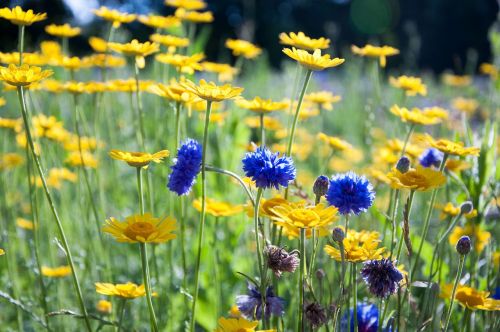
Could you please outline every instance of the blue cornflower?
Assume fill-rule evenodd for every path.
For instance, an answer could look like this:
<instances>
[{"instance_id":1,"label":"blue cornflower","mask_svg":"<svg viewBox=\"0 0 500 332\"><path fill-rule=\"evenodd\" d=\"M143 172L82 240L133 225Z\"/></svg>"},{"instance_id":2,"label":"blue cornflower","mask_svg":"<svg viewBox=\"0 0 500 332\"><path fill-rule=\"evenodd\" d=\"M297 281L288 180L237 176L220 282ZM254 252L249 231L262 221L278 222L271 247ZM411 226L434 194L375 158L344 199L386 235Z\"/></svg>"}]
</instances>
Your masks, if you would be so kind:
<instances>
[{"instance_id":1,"label":"blue cornflower","mask_svg":"<svg viewBox=\"0 0 500 332\"><path fill-rule=\"evenodd\" d=\"M419 158L419 161L422 166L427 167L432 167L430 166L438 167L440 166L442 158L443 158L443 153L438 150L434 148L429 148L423 152Z\"/></svg>"},{"instance_id":2,"label":"blue cornflower","mask_svg":"<svg viewBox=\"0 0 500 332\"><path fill-rule=\"evenodd\" d=\"M248 283L248 295L240 295L236 297L236 304L239 310L246 319L253 320L260 320L262 317L262 297L260 292L254 284ZM264 315L265 319L268 319L271 315L282 316L284 313L284 300L274 294L273 289L270 285L266 291Z\"/></svg>"},{"instance_id":3,"label":"blue cornflower","mask_svg":"<svg viewBox=\"0 0 500 332\"><path fill-rule=\"evenodd\" d=\"M169 176L168 185L168 189L180 195L185 195L189 193L201 169L202 155L202 148L200 143L192 139L188 138L178 150L177 157L175 164L171 166L172 172Z\"/></svg>"},{"instance_id":4,"label":"blue cornflower","mask_svg":"<svg viewBox=\"0 0 500 332\"><path fill-rule=\"evenodd\" d=\"M279 190L279 185L287 187L289 182L295 179L296 175L296 170L292 158L283 156L281 158L278 153L273 154L267 147L258 147L255 152L248 152L242 160L244 173L253 180L258 188L269 188L274 187Z\"/></svg>"},{"instance_id":5,"label":"blue cornflower","mask_svg":"<svg viewBox=\"0 0 500 332\"><path fill-rule=\"evenodd\" d=\"M370 292L374 295L380 298L386 298L392 294L394 294L398 288L399 282L403 279L403 275L394 265L392 260L386 258L378 260L371 260L364 263L364 266L361 270L361 274L364 280L369 287Z\"/></svg>"},{"instance_id":6,"label":"blue cornflower","mask_svg":"<svg viewBox=\"0 0 500 332\"><path fill-rule=\"evenodd\" d=\"M376 332L378 329L378 316L379 312L377 307L373 304L365 303L362 302L357 304L357 310L358 332ZM341 322L341 331L354 331L354 323L353 310L351 307L350 312L350 328L347 327L348 323L347 312L343 315ZM385 329L385 332L389 332L392 330L390 327Z\"/></svg>"},{"instance_id":7,"label":"blue cornflower","mask_svg":"<svg viewBox=\"0 0 500 332\"><path fill-rule=\"evenodd\" d=\"M373 203L375 197L375 193L371 184L364 176L359 176L353 172L347 172L349 173L339 174L333 177L330 181L329 188L326 197L329 204L338 208L340 214L345 215L353 213L357 215L367 210Z\"/></svg>"}]
</instances>

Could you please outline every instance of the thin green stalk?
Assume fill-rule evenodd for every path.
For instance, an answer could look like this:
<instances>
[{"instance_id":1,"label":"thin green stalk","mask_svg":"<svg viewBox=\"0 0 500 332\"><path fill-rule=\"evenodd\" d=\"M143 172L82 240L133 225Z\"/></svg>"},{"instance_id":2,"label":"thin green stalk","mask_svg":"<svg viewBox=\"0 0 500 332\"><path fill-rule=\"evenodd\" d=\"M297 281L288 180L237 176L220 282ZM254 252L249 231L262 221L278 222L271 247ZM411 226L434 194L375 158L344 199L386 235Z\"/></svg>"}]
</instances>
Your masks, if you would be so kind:
<instances>
[{"instance_id":1,"label":"thin green stalk","mask_svg":"<svg viewBox=\"0 0 500 332\"><path fill-rule=\"evenodd\" d=\"M121 332L120 331L122 327L124 314L125 312L125 308L127 299L122 297L120 310L118 324L117 328L117 332Z\"/></svg>"},{"instance_id":2,"label":"thin green stalk","mask_svg":"<svg viewBox=\"0 0 500 332\"><path fill-rule=\"evenodd\" d=\"M400 157L403 157L406 151L407 146L410 138L415 128L415 124L411 124L406 136L405 139L401 153Z\"/></svg>"},{"instance_id":3,"label":"thin green stalk","mask_svg":"<svg viewBox=\"0 0 500 332\"><path fill-rule=\"evenodd\" d=\"M201 183L201 204L200 221L198 231L198 245L195 269L194 292L191 314L190 331L194 332L196 319L196 308L199 289L199 271L201 259L203 240L203 236L205 224L206 206L206 161L207 151L209 122L212 105L212 101L207 101L207 107L205 115L204 133L203 138L202 148Z\"/></svg>"},{"instance_id":4,"label":"thin green stalk","mask_svg":"<svg viewBox=\"0 0 500 332\"><path fill-rule=\"evenodd\" d=\"M91 325L85 305L80 285L74 265L72 256L66 237L60 218L54 204L52 196L48 188L43 170L38 156L35 152L35 148L29 124L24 95L24 88L20 86L17 89L26 134L28 141L42 184L50 208L56 222L61 239L61 243L66 253L67 262L71 269L73 282L80 307L81 313L83 316L87 330L92 331Z\"/></svg>"},{"instance_id":5,"label":"thin green stalk","mask_svg":"<svg viewBox=\"0 0 500 332\"><path fill-rule=\"evenodd\" d=\"M138 191L139 204L140 212L141 215L144 215L145 212L144 207L143 188L142 173L142 167L136 167L136 175Z\"/></svg>"},{"instance_id":6,"label":"thin green stalk","mask_svg":"<svg viewBox=\"0 0 500 332\"><path fill-rule=\"evenodd\" d=\"M466 256L467 255L460 255L458 268L453 287L450 303L449 309L447 315L446 314L446 319L443 331L446 332L448 329L449 324L453 308L454 300L455 300L456 292L462 272Z\"/></svg>"},{"instance_id":7,"label":"thin green stalk","mask_svg":"<svg viewBox=\"0 0 500 332\"><path fill-rule=\"evenodd\" d=\"M356 264L354 261L352 264L352 274L353 302L353 308L354 332L358 332L358 326L357 307L357 293L356 268Z\"/></svg>"},{"instance_id":8,"label":"thin green stalk","mask_svg":"<svg viewBox=\"0 0 500 332\"><path fill-rule=\"evenodd\" d=\"M296 127L298 121L300 110L303 100L306 91L310 80L312 75L312 70L307 70L307 71L304 82L298 101L292 124L290 133L289 134L289 138L287 146L287 153L286 153L288 157L291 157L292 153L292 149L293 143Z\"/></svg>"},{"instance_id":9,"label":"thin green stalk","mask_svg":"<svg viewBox=\"0 0 500 332\"><path fill-rule=\"evenodd\" d=\"M260 113L259 115L260 121L260 138L261 146L265 146L265 135L264 118L264 113Z\"/></svg>"},{"instance_id":10,"label":"thin green stalk","mask_svg":"<svg viewBox=\"0 0 500 332\"><path fill-rule=\"evenodd\" d=\"M20 67L23 63L24 42L25 28L25 26L23 25L19 25L19 34L18 43L19 61L19 65Z\"/></svg>"},{"instance_id":11,"label":"thin green stalk","mask_svg":"<svg viewBox=\"0 0 500 332\"><path fill-rule=\"evenodd\" d=\"M138 142L140 147L142 151L146 151L145 142L145 137L144 120L142 103L141 96L140 88L139 73L139 68L136 61L134 59L134 74L136 89L135 87L136 105L139 129L138 127Z\"/></svg>"},{"instance_id":12,"label":"thin green stalk","mask_svg":"<svg viewBox=\"0 0 500 332\"><path fill-rule=\"evenodd\" d=\"M152 330L155 332L159 331L155 313L154 310L152 300L152 293L150 283L150 277L148 260L147 255L146 243L142 242L140 244L140 251L142 267L142 271L143 277L146 293L147 303L150 316L151 326Z\"/></svg>"},{"instance_id":13,"label":"thin green stalk","mask_svg":"<svg viewBox=\"0 0 500 332\"><path fill-rule=\"evenodd\" d=\"M396 218L397 211L399 203L400 191L399 189L395 189L395 193L394 194L395 200L394 204L392 208L391 221L392 232L391 233L391 256L395 245L397 229Z\"/></svg>"},{"instance_id":14,"label":"thin green stalk","mask_svg":"<svg viewBox=\"0 0 500 332\"><path fill-rule=\"evenodd\" d=\"M388 298L385 302L384 307L382 311L382 314L380 318L377 331L380 332L383 330L383 326L385 318L387 311L389 300Z\"/></svg>"},{"instance_id":15,"label":"thin green stalk","mask_svg":"<svg viewBox=\"0 0 500 332\"><path fill-rule=\"evenodd\" d=\"M215 172L221 174L227 175L235 179L242 186L251 202L254 207L256 203L252 193L248 187L245 183L237 174L230 171L212 166L207 165L206 167L206 171L210 171Z\"/></svg>"},{"instance_id":16,"label":"thin green stalk","mask_svg":"<svg viewBox=\"0 0 500 332\"><path fill-rule=\"evenodd\" d=\"M399 261L400 256L402 248L402 244L404 243L404 233L402 229L401 234L401 236L399 240L396 256L396 261ZM408 219L409 219L411 211L413 200L415 192L414 190L411 190L408 202ZM391 257L392 255L392 250L391 252Z\"/></svg>"},{"instance_id":17,"label":"thin green stalk","mask_svg":"<svg viewBox=\"0 0 500 332\"><path fill-rule=\"evenodd\" d=\"M298 322L298 326L297 331L299 332L304 331L303 313L304 307L304 281L306 277L305 273L306 267L305 265L306 261L305 256L306 258L306 233L305 235L306 230L304 228L300 228L300 244L299 242L300 249L300 253L301 257L300 258L299 291L299 303Z\"/></svg>"},{"instance_id":18,"label":"thin green stalk","mask_svg":"<svg viewBox=\"0 0 500 332\"><path fill-rule=\"evenodd\" d=\"M411 271L410 282L411 283L415 274L419 261L424 242L428 232L430 221L431 216L434 209L434 204L437 194L438 188L434 188L432 192L430 201L426 216L424 222L424 226L420 243L415 259L413 267ZM448 156L449 155L445 154L442 159L441 164L438 171L442 172L445 166Z\"/></svg>"},{"instance_id":19,"label":"thin green stalk","mask_svg":"<svg viewBox=\"0 0 500 332\"><path fill-rule=\"evenodd\" d=\"M180 135L181 137L180 130L181 108L181 104L180 102L176 102L175 107L175 142L174 147L175 147L174 151L177 151L180 144Z\"/></svg>"}]
</instances>

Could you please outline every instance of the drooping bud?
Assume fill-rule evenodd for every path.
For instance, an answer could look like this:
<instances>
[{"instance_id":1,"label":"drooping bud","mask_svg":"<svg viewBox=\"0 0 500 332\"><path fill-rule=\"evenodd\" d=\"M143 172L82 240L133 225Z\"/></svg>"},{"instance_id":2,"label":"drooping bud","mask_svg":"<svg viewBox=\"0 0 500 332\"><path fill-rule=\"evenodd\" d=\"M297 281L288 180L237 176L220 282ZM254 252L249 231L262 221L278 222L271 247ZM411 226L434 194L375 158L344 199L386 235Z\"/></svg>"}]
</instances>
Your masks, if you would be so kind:
<instances>
[{"instance_id":1,"label":"drooping bud","mask_svg":"<svg viewBox=\"0 0 500 332\"><path fill-rule=\"evenodd\" d=\"M317 279L320 280L322 280L325 276L326 274L324 270L320 268L321 269L316 270L315 274Z\"/></svg>"},{"instance_id":2,"label":"drooping bud","mask_svg":"<svg viewBox=\"0 0 500 332\"><path fill-rule=\"evenodd\" d=\"M402 156L398 161L396 165L396 169L400 172L404 174L405 173L410 169L410 160L408 157L404 156Z\"/></svg>"},{"instance_id":3,"label":"drooping bud","mask_svg":"<svg viewBox=\"0 0 500 332\"><path fill-rule=\"evenodd\" d=\"M472 212L473 210L473 206L472 202L468 201L464 201L460 206L460 210L461 214L468 214Z\"/></svg>"},{"instance_id":4,"label":"drooping bud","mask_svg":"<svg viewBox=\"0 0 500 332\"><path fill-rule=\"evenodd\" d=\"M328 191L329 181L328 177L323 175L319 175L321 176L318 176L314 183L313 188L313 192L317 197L321 197L325 195L326 195L327 191Z\"/></svg>"},{"instance_id":5,"label":"drooping bud","mask_svg":"<svg viewBox=\"0 0 500 332\"><path fill-rule=\"evenodd\" d=\"M276 277L280 277L283 272L288 272L293 273L299 265L300 259L297 251L293 251L289 253L284 249L273 245L268 245L263 253L267 256L267 264L269 268L273 271Z\"/></svg>"},{"instance_id":6,"label":"drooping bud","mask_svg":"<svg viewBox=\"0 0 500 332\"><path fill-rule=\"evenodd\" d=\"M345 234L343 229L339 227L337 227L333 229L332 234L332 238L335 242L342 243L345 237Z\"/></svg>"},{"instance_id":7,"label":"drooping bud","mask_svg":"<svg viewBox=\"0 0 500 332\"><path fill-rule=\"evenodd\" d=\"M311 325L313 329L319 327L323 325L327 322L328 318L327 319L326 311L320 304L316 302L312 302L312 303L306 305L304 309L304 315L306 319Z\"/></svg>"},{"instance_id":8,"label":"drooping bud","mask_svg":"<svg viewBox=\"0 0 500 332\"><path fill-rule=\"evenodd\" d=\"M457 252L461 255L467 255L471 250L471 241L469 237L470 236L463 236L457 241L456 248Z\"/></svg>"}]
</instances>

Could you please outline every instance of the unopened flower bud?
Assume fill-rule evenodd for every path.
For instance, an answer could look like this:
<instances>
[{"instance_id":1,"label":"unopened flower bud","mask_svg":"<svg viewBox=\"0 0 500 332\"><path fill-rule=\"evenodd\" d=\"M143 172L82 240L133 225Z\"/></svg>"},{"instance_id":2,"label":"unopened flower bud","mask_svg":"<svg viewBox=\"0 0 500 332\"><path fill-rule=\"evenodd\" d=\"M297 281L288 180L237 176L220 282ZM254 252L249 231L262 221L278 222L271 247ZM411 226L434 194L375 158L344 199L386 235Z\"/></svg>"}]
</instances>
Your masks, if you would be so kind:
<instances>
[{"instance_id":1,"label":"unopened flower bud","mask_svg":"<svg viewBox=\"0 0 500 332\"><path fill-rule=\"evenodd\" d=\"M326 195L327 191L328 191L329 181L328 177L324 176L325 175L320 175L315 181L313 187L313 192L317 197L321 197L325 195Z\"/></svg>"},{"instance_id":2,"label":"unopened flower bud","mask_svg":"<svg viewBox=\"0 0 500 332\"><path fill-rule=\"evenodd\" d=\"M466 255L470 252L471 248L471 241L469 237L470 236L462 236L458 241L456 245L456 249L459 254L462 255Z\"/></svg>"},{"instance_id":3,"label":"unopened flower bud","mask_svg":"<svg viewBox=\"0 0 500 332\"><path fill-rule=\"evenodd\" d=\"M407 157L406 156L402 156L398 161L396 165L396 168L399 172L404 173L408 172L408 171L410 168L410 159Z\"/></svg>"},{"instance_id":4,"label":"unopened flower bud","mask_svg":"<svg viewBox=\"0 0 500 332\"><path fill-rule=\"evenodd\" d=\"M317 302L313 302L311 303L306 305L304 309L304 314L305 318L311 325L313 329L317 328L325 324L328 320L327 314L325 309L318 303Z\"/></svg>"},{"instance_id":5,"label":"unopened flower bud","mask_svg":"<svg viewBox=\"0 0 500 332\"><path fill-rule=\"evenodd\" d=\"M333 229L332 233L332 237L335 242L342 243L345 237L345 234L342 228L338 227L337 227Z\"/></svg>"},{"instance_id":6,"label":"unopened flower bud","mask_svg":"<svg viewBox=\"0 0 500 332\"><path fill-rule=\"evenodd\" d=\"M320 280L324 278L326 274L324 270L320 268L321 269L316 270L315 275L316 273L316 277L319 281Z\"/></svg>"},{"instance_id":7,"label":"unopened flower bud","mask_svg":"<svg viewBox=\"0 0 500 332\"><path fill-rule=\"evenodd\" d=\"M464 201L460 206L460 210L461 214L468 214L472 212L473 210L473 206L472 202L468 201Z\"/></svg>"}]
</instances>

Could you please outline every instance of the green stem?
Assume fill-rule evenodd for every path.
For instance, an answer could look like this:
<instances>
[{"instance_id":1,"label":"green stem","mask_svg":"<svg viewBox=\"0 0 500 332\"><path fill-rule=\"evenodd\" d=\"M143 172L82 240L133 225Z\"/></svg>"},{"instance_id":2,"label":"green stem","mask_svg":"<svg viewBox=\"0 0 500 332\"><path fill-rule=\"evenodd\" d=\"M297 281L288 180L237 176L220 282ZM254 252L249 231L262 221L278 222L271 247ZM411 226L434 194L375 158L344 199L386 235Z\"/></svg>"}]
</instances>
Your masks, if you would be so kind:
<instances>
[{"instance_id":1,"label":"green stem","mask_svg":"<svg viewBox=\"0 0 500 332\"><path fill-rule=\"evenodd\" d=\"M152 295L150 283L150 276L148 260L147 255L146 243L142 242L140 244L140 253L142 265L143 280L144 282L146 293L147 303L150 316L151 326L152 330L155 332L159 331L155 314L152 301Z\"/></svg>"},{"instance_id":2,"label":"green stem","mask_svg":"<svg viewBox=\"0 0 500 332\"><path fill-rule=\"evenodd\" d=\"M25 26L23 25L19 25L19 36L18 43L19 61L19 65L20 67L23 63L24 44Z\"/></svg>"},{"instance_id":3,"label":"green stem","mask_svg":"<svg viewBox=\"0 0 500 332\"><path fill-rule=\"evenodd\" d=\"M422 236L413 267L411 271L410 282L412 282L419 262L420 256L427 233L429 228L430 220L432 213L434 209L434 204L437 194L438 188L434 188L432 192L430 202L425 219L424 223L424 227L422 232ZM439 171L442 172L445 166L448 156L449 155L445 154L442 159Z\"/></svg>"},{"instance_id":4,"label":"green stem","mask_svg":"<svg viewBox=\"0 0 500 332\"><path fill-rule=\"evenodd\" d=\"M305 265L306 261L305 256L306 258L306 248L305 250L306 244L306 231L304 228L300 228L300 253L301 257L300 258L299 291L299 303L298 322L298 326L297 331L299 332L304 331L303 313L304 309L304 280L306 276L305 273L306 267Z\"/></svg>"},{"instance_id":5,"label":"green stem","mask_svg":"<svg viewBox=\"0 0 500 332\"><path fill-rule=\"evenodd\" d=\"M397 229L396 219L396 215L399 203L400 191L399 189L395 189L395 195L394 193L395 201L392 209L391 220L391 225L392 229L391 238L391 256L395 245Z\"/></svg>"},{"instance_id":6,"label":"green stem","mask_svg":"<svg viewBox=\"0 0 500 332\"><path fill-rule=\"evenodd\" d=\"M260 121L260 135L261 141L260 139L261 144L259 145L264 146L265 146L265 135L264 118L264 113L260 113L259 115Z\"/></svg>"},{"instance_id":7,"label":"green stem","mask_svg":"<svg viewBox=\"0 0 500 332\"><path fill-rule=\"evenodd\" d=\"M227 175L235 179L242 186L250 200L253 206L256 204L253 195L248 187L245 183L237 174L230 171L212 166L207 165L206 167L206 171L210 171L215 172L221 174Z\"/></svg>"},{"instance_id":8,"label":"green stem","mask_svg":"<svg viewBox=\"0 0 500 332\"><path fill-rule=\"evenodd\" d=\"M402 149L400 157L403 157L406 151L407 146L412 133L413 133L415 126L415 124L411 124L406 136L405 139Z\"/></svg>"},{"instance_id":9,"label":"green stem","mask_svg":"<svg viewBox=\"0 0 500 332\"><path fill-rule=\"evenodd\" d=\"M402 248L402 245L404 241L404 233L402 229L401 231L401 236L398 245L396 256L396 261L399 261L400 256ZM414 196L415 192L414 190L411 190L408 202L408 223L411 221L409 220L412 206ZM392 255L392 250L391 252L391 257Z\"/></svg>"},{"instance_id":10,"label":"green stem","mask_svg":"<svg viewBox=\"0 0 500 332\"><path fill-rule=\"evenodd\" d=\"M120 332L122 325L125 309L127 299L126 298L122 298L121 302L121 306L120 311L118 324L117 328L117 332Z\"/></svg>"},{"instance_id":11,"label":"green stem","mask_svg":"<svg viewBox=\"0 0 500 332\"><path fill-rule=\"evenodd\" d=\"M207 107L205 115L204 133L203 138L202 148L201 183L201 204L200 221L198 231L198 245L195 269L194 292L191 314L190 331L195 332L196 312L196 308L199 289L199 271L201 259L205 221L206 209L206 163L208 136L209 122L212 105L212 101L207 100Z\"/></svg>"},{"instance_id":12,"label":"green stem","mask_svg":"<svg viewBox=\"0 0 500 332\"><path fill-rule=\"evenodd\" d=\"M354 261L352 264L352 274L353 302L353 308L354 332L358 332L358 327L357 308L357 294L356 269L356 264Z\"/></svg>"},{"instance_id":13,"label":"green stem","mask_svg":"<svg viewBox=\"0 0 500 332\"><path fill-rule=\"evenodd\" d=\"M454 283L452 292L451 297L449 309L447 314L445 323L443 331L446 332L448 328L453 308L453 306L456 294L456 291L462 272L466 256L467 255L460 255L458 268Z\"/></svg>"},{"instance_id":14,"label":"green stem","mask_svg":"<svg viewBox=\"0 0 500 332\"><path fill-rule=\"evenodd\" d=\"M175 150L176 152L180 144L180 129L181 109L181 104L180 102L176 102L175 109L175 145L174 143Z\"/></svg>"},{"instance_id":15,"label":"green stem","mask_svg":"<svg viewBox=\"0 0 500 332\"><path fill-rule=\"evenodd\" d=\"M141 97L139 77L139 68L136 61L134 59L134 74L136 89L135 93L136 99L137 112L139 128L138 133L138 142L140 147L142 151L146 151L145 144L145 134L143 114L143 110Z\"/></svg>"},{"instance_id":16,"label":"green stem","mask_svg":"<svg viewBox=\"0 0 500 332\"><path fill-rule=\"evenodd\" d=\"M138 191L139 202L140 214L143 215L144 215L145 211L144 210L144 205L143 190L142 171L142 167L137 167L136 170L137 183Z\"/></svg>"},{"instance_id":17,"label":"green stem","mask_svg":"<svg viewBox=\"0 0 500 332\"><path fill-rule=\"evenodd\" d=\"M65 233L51 194L48 188L43 170L38 156L35 152L35 148L28 120L27 110L24 95L24 87L17 87L20 106L27 138L37 170L41 179L43 188L52 213L55 219L61 239L61 243L65 251L68 264L70 266L72 274L72 278L79 304L82 316L83 316L87 330L92 331L91 325L85 305L80 285L74 265L72 256L66 237Z\"/></svg>"}]
</instances>

